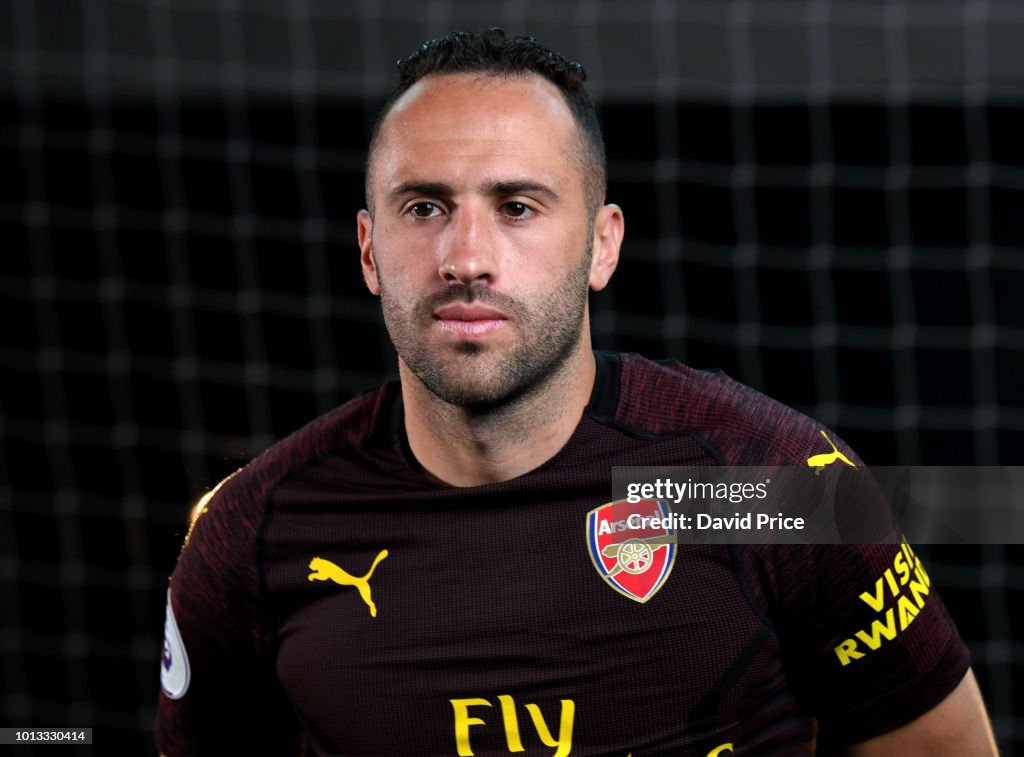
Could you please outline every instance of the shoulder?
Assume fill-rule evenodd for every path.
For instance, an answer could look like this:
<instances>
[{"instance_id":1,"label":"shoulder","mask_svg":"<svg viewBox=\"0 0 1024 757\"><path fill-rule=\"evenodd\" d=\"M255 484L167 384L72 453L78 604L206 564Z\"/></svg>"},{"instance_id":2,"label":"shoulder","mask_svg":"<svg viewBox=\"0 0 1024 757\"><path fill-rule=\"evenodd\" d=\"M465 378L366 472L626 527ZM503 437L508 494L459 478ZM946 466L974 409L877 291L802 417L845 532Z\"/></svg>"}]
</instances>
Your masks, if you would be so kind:
<instances>
[{"instance_id":1,"label":"shoulder","mask_svg":"<svg viewBox=\"0 0 1024 757\"><path fill-rule=\"evenodd\" d=\"M655 362L635 354L622 354L621 359L620 396L617 410L618 420L629 425L642 427L650 433L686 433L697 436L718 453L724 465L805 465L814 455L839 453L852 463L860 464L853 452L834 433L813 419L729 377L724 372L697 370L676 361Z\"/></svg>"}]
</instances>

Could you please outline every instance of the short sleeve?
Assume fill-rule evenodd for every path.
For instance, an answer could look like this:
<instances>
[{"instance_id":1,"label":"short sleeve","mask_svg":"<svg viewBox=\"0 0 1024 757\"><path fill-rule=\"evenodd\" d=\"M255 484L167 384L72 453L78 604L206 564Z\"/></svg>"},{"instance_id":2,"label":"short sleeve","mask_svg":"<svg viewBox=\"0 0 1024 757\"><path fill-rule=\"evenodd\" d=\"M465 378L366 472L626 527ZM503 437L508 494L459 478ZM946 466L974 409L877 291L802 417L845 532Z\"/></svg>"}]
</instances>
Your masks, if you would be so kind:
<instances>
[{"instance_id":1,"label":"short sleeve","mask_svg":"<svg viewBox=\"0 0 1024 757\"><path fill-rule=\"evenodd\" d=\"M301 740L300 729L291 706L275 676L273 661L273 644L268 635L262 606L258 564L259 511L247 503L244 478L238 475L212 497L194 523L170 581L161 664L161 688L156 727L156 743L162 754L299 754Z\"/></svg>"},{"instance_id":2,"label":"short sleeve","mask_svg":"<svg viewBox=\"0 0 1024 757\"><path fill-rule=\"evenodd\" d=\"M818 718L821 737L834 744L856 743L893 730L919 717L945 699L965 675L970 665L969 655L930 578L910 544L879 545L825 545L775 548L761 553L757 570L770 587L770 612L777 620L785 657L800 696Z\"/></svg>"}]
</instances>

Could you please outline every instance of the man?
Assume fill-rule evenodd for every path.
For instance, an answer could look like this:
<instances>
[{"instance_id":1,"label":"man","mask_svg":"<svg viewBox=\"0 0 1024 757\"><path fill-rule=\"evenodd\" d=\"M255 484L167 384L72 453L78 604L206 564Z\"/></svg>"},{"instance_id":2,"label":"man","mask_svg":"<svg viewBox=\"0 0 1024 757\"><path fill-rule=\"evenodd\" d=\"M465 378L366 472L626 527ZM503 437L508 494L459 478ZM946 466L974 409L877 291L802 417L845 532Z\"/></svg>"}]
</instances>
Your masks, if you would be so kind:
<instances>
[{"instance_id":1,"label":"man","mask_svg":"<svg viewBox=\"0 0 1024 757\"><path fill-rule=\"evenodd\" d=\"M604 148L581 68L533 42L491 31L481 35L458 33L430 43L400 65L401 84L383 110L372 140L367 170L367 208L357 217L362 269L369 290L378 296L398 355L400 380L327 414L272 448L217 489L194 524L170 585L157 742L164 753L296 753L303 733L319 752L386 755L795 754L993 754L995 748L965 650L910 546L824 547L655 545L638 539L626 572L644 577L657 552L662 574L640 594L606 570L584 536L587 517L609 499L612 465L801 465L830 478L860 460L832 434L808 419L720 375L591 350L587 296L607 284L617 265L624 226L621 209L605 202ZM903 623L887 626L876 618L899 607Z\"/></svg>"}]
</instances>

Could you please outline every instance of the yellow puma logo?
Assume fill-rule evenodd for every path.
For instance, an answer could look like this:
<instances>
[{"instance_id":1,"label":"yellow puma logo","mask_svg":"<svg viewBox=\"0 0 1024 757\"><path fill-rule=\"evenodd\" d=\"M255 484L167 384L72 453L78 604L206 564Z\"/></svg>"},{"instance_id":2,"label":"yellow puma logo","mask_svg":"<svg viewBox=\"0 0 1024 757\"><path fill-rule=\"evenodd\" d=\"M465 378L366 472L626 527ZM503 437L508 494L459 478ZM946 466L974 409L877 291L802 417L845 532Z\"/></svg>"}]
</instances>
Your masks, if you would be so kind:
<instances>
[{"instance_id":1,"label":"yellow puma logo","mask_svg":"<svg viewBox=\"0 0 1024 757\"><path fill-rule=\"evenodd\" d=\"M377 613L376 604L372 601L369 581L378 564L389 555L388 550L384 549L378 554L370 568L364 576L360 577L353 576L334 563L317 556L312 559L308 566L312 572L308 576L309 581L318 580L323 581L330 580L342 586L355 586L358 590L361 597L368 607L372 617L376 617Z\"/></svg>"},{"instance_id":2,"label":"yellow puma logo","mask_svg":"<svg viewBox=\"0 0 1024 757\"><path fill-rule=\"evenodd\" d=\"M815 475L820 474L825 466L840 460L852 467L857 468L844 454L837 449L835 444L831 441L824 430L820 432L833 449L833 453L825 453L814 455L806 460L808 466L815 469Z\"/></svg>"}]
</instances>

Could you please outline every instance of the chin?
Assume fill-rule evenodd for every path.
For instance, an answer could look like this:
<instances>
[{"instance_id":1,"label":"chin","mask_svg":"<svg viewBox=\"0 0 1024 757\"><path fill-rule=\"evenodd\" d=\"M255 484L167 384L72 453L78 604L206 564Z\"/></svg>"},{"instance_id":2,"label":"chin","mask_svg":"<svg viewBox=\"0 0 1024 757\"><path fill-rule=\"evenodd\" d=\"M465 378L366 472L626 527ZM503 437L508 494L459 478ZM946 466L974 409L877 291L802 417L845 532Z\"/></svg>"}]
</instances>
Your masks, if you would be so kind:
<instances>
[{"instance_id":1,"label":"chin","mask_svg":"<svg viewBox=\"0 0 1024 757\"><path fill-rule=\"evenodd\" d=\"M474 410L489 410L505 404L518 394L515 387L498 386L469 381L448 380L440 382L432 381L426 384L428 389L436 396L445 402L454 406Z\"/></svg>"}]
</instances>

